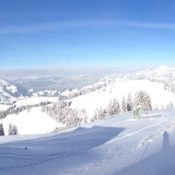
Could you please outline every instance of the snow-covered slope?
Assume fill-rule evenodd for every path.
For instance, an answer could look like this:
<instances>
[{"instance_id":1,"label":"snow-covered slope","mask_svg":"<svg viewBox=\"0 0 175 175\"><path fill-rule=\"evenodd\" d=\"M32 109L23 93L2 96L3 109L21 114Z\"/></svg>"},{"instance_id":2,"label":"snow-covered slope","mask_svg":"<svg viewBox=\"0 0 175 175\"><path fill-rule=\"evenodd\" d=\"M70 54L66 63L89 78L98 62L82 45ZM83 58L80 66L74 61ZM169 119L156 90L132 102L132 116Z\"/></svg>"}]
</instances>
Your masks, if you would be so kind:
<instances>
[{"instance_id":1,"label":"snow-covered slope","mask_svg":"<svg viewBox=\"0 0 175 175\"><path fill-rule=\"evenodd\" d=\"M175 106L175 94L164 89L163 84L154 82L147 80L135 80L115 79L117 80L113 82L107 86L101 89L92 92L85 95L80 96L73 99L72 100L72 107L82 108L86 110L88 116L93 116L95 109L100 108L105 108L109 103L111 99L115 98L121 102L124 96L126 99L129 93L131 94L133 98L136 91L141 90L146 91L151 97L152 104L153 108L165 108L172 102Z\"/></svg>"},{"instance_id":2,"label":"snow-covered slope","mask_svg":"<svg viewBox=\"0 0 175 175\"><path fill-rule=\"evenodd\" d=\"M38 134L49 133L53 131L58 127L62 126L62 125L56 122L50 117L45 113L41 112L41 107L37 107L29 110L26 110L16 115L17 114L11 114L9 115L5 118L0 120L1 124L2 122L5 130L5 134L8 135L8 130L9 124L11 124L17 126L19 134L21 135L28 134Z\"/></svg>"},{"instance_id":3,"label":"snow-covered slope","mask_svg":"<svg viewBox=\"0 0 175 175\"><path fill-rule=\"evenodd\" d=\"M19 99L12 105L0 105L0 112L4 111L5 114L7 109L13 108L10 113L7 114L4 119L0 119L0 123L2 123L4 127L5 131L5 134L8 135L8 132L9 124L15 125L18 129L18 133L21 135L28 134L38 134L49 133L63 125L58 123L45 113L41 111L42 105L58 101L56 97L27 97L25 98Z\"/></svg>"},{"instance_id":4,"label":"snow-covered slope","mask_svg":"<svg viewBox=\"0 0 175 175\"><path fill-rule=\"evenodd\" d=\"M20 99L14 104L18 107L25 106L35 105L46 102L55 102L59 99L56 97L28 97Z\"/></svg>"},{"instance_id":5,"label":"snow-covered slope","mask_svg":"<svg viewBox=\"0 0 175 175\"><path fill-rule=\"evenodd\" d=\"M16 86L6 81L0 79L0 103L2 103L6 104L14 102L17 98L17 97L22 96L22 94Z\"/></svg>"},{"instance_id":6,"label":"snow-covered slope","mask_svg":"<svg viewBox=\"0 0 175 175\"><path fill-rule=\"evenodd\" d=\"M162 66L157 68L151 69L146 69L141 71L135 72L129 75L127 75L125 76L129 78L148 79L161 80L165 80L175 78L175 67Z\"/></svg>"},{"instance_id":7,"label":"snow-covered slope","mask_svg":"<svg viewBox=\"0 0 175 175\"><path fill-rule=\"evenodd\" d=\"M32 93L32 96L35 97L55 97L59 95L59 91L53 90L42 90L44 91L39 91ZM31 91L33 90L28 90Z\"/></svg>"},{"instance_id":8,"label":"snow-covered slope","mask_svg":"<svg viewBox=\"0 0 175 175\"><path fill-rule=\"evenodd\" d=\"M158 111L161 115L161 117L146 118L139 120L132 120L132 114L126 114L119 117L115 117L78 128L70 132L59 135L47 135L44 137L37 139L35 135L33 141L31 136L0 137L0 142L4 143L0 145L0 174L3 175L66 175L98 175L96 174L105 175L166 175L164 174L174 175L175 171L174 172L175 153L174 149L175 143L175 110L168 110L164 111Z\"/></svg>"},{"instance_id":9,"label":"snow-covered slope","mask_svg":"<svg viewBox=\"0 0 175 175\"><path fill-rule=\"evenodd\" d=\"M0 104L0 111L6 111L11 105Z\"/></svg>"},{"instance_id":10,"label":"snow-covered slope","mask_svg":"<svg viewBox=\"0 0 175 175\"><path fill-rule=\"evenodd\" d=\"M9 85L6 81L0 80L0 103L10 103L14 101L15 101L15 97L13 96L11 95L16 92L16 87L12 85Z\"/></svg>"}]
</instances>

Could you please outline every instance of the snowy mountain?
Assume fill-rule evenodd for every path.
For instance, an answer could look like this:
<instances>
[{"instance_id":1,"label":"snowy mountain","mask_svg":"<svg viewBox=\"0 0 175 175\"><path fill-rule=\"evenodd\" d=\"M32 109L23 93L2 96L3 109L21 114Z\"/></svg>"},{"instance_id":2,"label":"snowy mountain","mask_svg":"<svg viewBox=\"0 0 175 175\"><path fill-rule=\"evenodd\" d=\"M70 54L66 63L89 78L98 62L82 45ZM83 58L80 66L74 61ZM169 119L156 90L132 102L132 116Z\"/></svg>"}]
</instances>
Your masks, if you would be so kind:
<instances>
[{"instance_id":1,"label":"snowy mountain","mask_svg":"<svg viewBox=\"0 0 175 175\"><path fill-rule=\"evenodd\" d=\"M2 103L6 104L11 103L15 101L17 97L22 96L22 94L19 90L18 87L6 81L2 80L0 80L0 103Z\"/></svg>"},{"instance_id":2,"label":"snowy mountain","mask_svg":"<svg viewBox=\"0 0 175 175\"><path fill-rule=\"evenodd\" d=\"M127 75L126 76L127 78L131 78L144 79L148 79L161 80L165 80L174 79L175 77L175 67L162 66L157 68L152 69L148 69L132 73L133 74Z\"/></svg>"}]
</instances>

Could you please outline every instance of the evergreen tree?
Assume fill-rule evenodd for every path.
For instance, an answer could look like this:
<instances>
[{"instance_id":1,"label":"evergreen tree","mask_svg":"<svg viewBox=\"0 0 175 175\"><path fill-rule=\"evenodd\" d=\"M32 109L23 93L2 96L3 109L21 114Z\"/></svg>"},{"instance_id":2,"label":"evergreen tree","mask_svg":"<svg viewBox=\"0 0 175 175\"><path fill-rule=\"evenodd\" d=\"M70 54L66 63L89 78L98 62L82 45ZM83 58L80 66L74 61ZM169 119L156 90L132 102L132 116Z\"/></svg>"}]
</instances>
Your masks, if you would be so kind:
<instances>
[{"instance_id":1,"label":"evergreen tree","mask_svg":"<svg viewBox=\"0 0 175 175\"><path fill-rule=\"evenodd\" d=\"M121 112L120 107L120 105L118 101L114 98L114 99L110 101L110 103L108 107L107 113L110 115L120 114L119 113Z\"/></svg>"},{"instance_id":2,"label":"evergreen tree","mask_svg":"<svg viewBox=\"0 0 175 175\"><path fill-rule=\"evenodd\" d=\"M134 102L134 108L137 109L139 108L140 109L144 111L148 111L152 110L151 99L149 95L144 91L137 91L135 95Z\"/></svg>"},{"instance_id":3,"label":"evergreen tree","mask_svg":"<svg viewBox=\"0 0 175 175\"><path fill-rule=\"evenodd\" d=\"M133 103L131 94L128 94L127 103L127 111L132 111L133 109Z\"/></svg>"},{"instance_id":4,"label":"evergreen tree","mask_svg":"<svg viewBox=\"0 0 175 175\"><path fill-rule=\"evenodd\" d=\"M167 109L168 108L170 109L174 107L172 101L167 105Z\"/></svg>"},{"instance_id":5,"label":"evergreen tree","mask_svg":"<svg viewBox=\"0 0 175 175\"><path fill-rule=\"evenodd\" d=\"M17 135L18 134L18 130L16 126L14 125L9 124L8 136L9 135Z\"/></svg>"},{"instance_id":6,"label":"evergreen tree","mask_svg":"<svg viewBox=\"0 0 175 175\"><path fill-rule=\"evenodd\" d=\"M5 135L4 132L4 128L2 123L0 123L0 136L4 136Z\"/></svg>"},{"instance_id":7,"label":"evergreen tree","mask_svg":"<svg viewBox=\"0 0 175 175\"><path fill-rule=\"evenodd\" d=\"M116 101L116 114L119 114L121 111L120 105L118 101Z\"/></svg>"},{"instance_id":8,"label":"evergreen tree","mask_svg":"<svg viewBox=\"0 0 175 175\"><path fill-rule=\"evenodd\" d=\"M127 110L127 104L125 98L123 97L121 104L121 108L122 112L126 112Z\"/></svg>"},{"instance_id":9,"label":"evergreen tree","mask_svg":"<svg viewBox=\"0 0 175 175\"><path fill-rule=\"evenodd\" d=\"M101 109L96 109L95 111L93 120L97 120L102 119L106 117L106 113L107 113L105 109L99 108Z\"/></svg>"}]
</instances>

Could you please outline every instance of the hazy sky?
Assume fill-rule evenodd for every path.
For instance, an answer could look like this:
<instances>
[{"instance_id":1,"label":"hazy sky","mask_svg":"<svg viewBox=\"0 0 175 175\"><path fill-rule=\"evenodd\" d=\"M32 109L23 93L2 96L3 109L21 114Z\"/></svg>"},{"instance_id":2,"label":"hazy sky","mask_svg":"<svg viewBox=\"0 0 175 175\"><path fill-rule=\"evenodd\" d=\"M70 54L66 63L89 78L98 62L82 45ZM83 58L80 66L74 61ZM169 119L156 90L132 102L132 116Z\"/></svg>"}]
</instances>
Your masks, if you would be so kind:
<instances>
[{"instance_id":1,"label":"hazy sky","mask_svg":"<svg viewBox=\"0 0 175 175\"><path fill-rule=\"evenodd\" d=\"M37 68L60 67L73 67L121 66L160 65L164 64L171 65L175 63L175 0L0 0L0 68Z\"/></svg>"}]
</instances>

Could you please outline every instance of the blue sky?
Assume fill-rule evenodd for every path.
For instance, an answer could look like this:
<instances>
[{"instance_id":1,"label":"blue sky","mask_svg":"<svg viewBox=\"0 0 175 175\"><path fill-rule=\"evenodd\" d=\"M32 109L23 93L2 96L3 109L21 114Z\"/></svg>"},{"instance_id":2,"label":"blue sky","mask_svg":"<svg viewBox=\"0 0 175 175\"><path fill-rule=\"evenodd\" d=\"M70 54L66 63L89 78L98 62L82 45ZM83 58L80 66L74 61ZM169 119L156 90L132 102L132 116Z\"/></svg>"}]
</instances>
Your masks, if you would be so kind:
<instances>
[{"instance_id":1,"label":"blue sky","mask_svg":"<svg viewBox=\"0 0 175 175\"><path fill-rule=\"evenodd\" d=\"M175 0L0 0L0 68L23 68L80 67L104 67L108 66L119 67L165 65L175 65Z\"/></svg>"}]
</instances>

